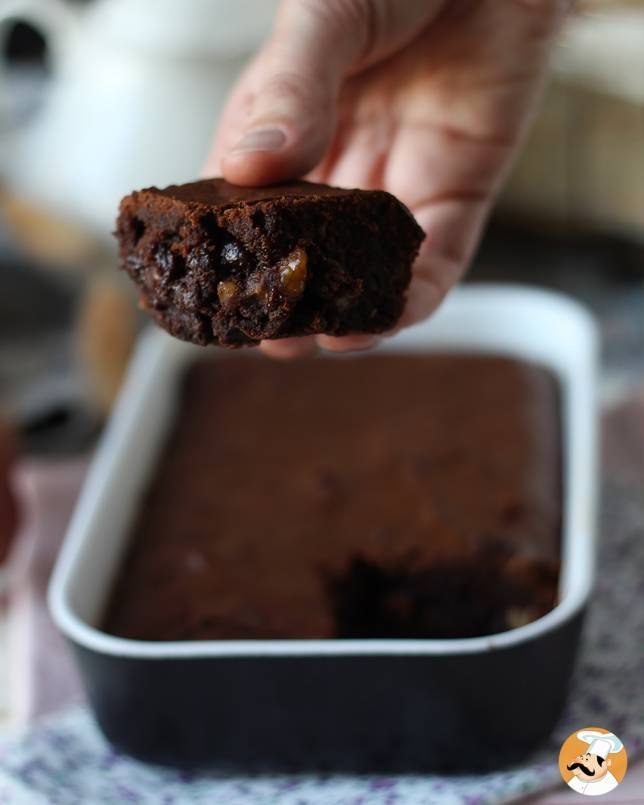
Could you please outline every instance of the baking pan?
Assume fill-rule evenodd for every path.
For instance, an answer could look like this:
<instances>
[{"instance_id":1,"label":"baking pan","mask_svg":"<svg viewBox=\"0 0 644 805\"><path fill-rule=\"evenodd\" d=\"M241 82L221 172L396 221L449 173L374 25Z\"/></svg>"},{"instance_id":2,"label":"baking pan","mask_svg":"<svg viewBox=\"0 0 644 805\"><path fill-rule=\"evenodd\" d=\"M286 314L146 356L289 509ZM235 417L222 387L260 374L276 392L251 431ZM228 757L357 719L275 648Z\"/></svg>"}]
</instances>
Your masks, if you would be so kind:
<instances>
[{"instance_id":1,"label":"baking pan","mask_svg":"<svg viewBox=\"0 0 644 805\"><path fill-rule=\"evenodd\" d=\"M579 304L557 293L511 286L470 285L453 292L436 316L385 341L380 350L406 352L441 350L508 354L549 367L558 377L562 391L563 489L562 562L559 603L550 613L526 625L495 635L468 639L278 640L143 642L108 635L98 628L113 580L125 550L131 522L161 450L176 407L183 369L204 350L175 340L154 329L142 337L118 403L91 466L49 587L49 603L55 622L73 646L93 710L105 735L119 749L145 760L183 766L207 766L248 771L289 770L372 771L473 770L517 761L547 736L561 713L574 663L584 614L593 583L595 554L596 450L595 379L597 336L591 317Z\"/></svg>"}]
</instances>

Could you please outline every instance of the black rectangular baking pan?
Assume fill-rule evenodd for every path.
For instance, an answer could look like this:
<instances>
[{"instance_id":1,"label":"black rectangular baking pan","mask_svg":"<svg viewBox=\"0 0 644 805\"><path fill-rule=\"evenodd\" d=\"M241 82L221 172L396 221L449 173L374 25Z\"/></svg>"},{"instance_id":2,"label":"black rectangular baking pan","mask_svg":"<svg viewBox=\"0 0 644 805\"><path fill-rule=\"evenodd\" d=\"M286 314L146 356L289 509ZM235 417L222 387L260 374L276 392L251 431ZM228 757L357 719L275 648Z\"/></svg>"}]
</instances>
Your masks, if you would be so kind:
<instances>
[{"instance_id":1,"label":"black rectangular baking pan","mask_svg":"<svg viewBox=\"0 0 644 805\"><path fill-rule=\"evenodd\" d=\"M595 380L597 337L591 317L576 303L558 294L509 286L470 286L457 290L431 320L401 333L378 349L402 352L445 350L510 354L551 368L561 382L564 473L562 555L559 602L552 611L532 623L492 636L449 640L288 640L147 642L122 639L103 632L97 627L128 538L131 520L154 467L173 416L182 370L203 352L154 330L144 336L134 357L125 387L88 475L50 585L49 601L54 620L73 646L93 710L104 733L117 748L145 760L181 766L206 766L250 772L310 770L382 772L433 770L474 770L516 762L549 734L562 711L574 663L585 609L594 580L596 451Z\"/></svg>"}]
</instances>

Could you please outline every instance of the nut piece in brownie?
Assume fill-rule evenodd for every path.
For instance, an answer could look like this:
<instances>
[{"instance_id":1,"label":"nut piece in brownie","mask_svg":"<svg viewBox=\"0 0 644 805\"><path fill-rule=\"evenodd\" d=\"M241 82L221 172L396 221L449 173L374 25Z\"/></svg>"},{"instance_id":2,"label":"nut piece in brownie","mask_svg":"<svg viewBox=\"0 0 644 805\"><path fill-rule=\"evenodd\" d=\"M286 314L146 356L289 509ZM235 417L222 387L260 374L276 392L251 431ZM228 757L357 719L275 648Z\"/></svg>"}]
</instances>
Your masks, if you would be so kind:
<instances>
[{"instance_id":1,"label":"nut piece in brownie","mask_svg":"<svg viewBox=\"0 0 644 805\"><path fill-rule=\"evenodd\" d=\"M248 188L234 186L219 178L159 189L153 187L130 194L122 200L117 225L121 264L141 290L141 302L157 322L174 336L203 345L239 346L269 339L316 334L380 333L394 327L402 312L412 264L424 236L409 210L393 196L383 191L348 190L300 181L272 187Z\"/></svg>"}]
</instances>

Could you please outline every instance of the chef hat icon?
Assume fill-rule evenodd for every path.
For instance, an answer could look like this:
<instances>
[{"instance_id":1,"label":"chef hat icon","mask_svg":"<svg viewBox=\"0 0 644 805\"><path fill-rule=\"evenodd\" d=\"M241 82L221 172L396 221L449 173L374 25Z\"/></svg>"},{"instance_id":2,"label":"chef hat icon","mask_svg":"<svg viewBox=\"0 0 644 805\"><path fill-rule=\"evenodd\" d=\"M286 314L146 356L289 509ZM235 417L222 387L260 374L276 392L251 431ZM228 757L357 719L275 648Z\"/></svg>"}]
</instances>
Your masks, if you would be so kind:
<instances>
[{"instance_id":1,"label":"chef hat icon","mask_svg":"<svg viewBox=\"0 0 644 805\"><path fill-rule=\"evenodd\" d=\"M622 749L623 745L620 739L612 733L602 733L596 730L583 730L577 733L577 738L589 744L588 753L597 755L605 760L608 754L618 752Z\"/></svg>"}]
</instances>

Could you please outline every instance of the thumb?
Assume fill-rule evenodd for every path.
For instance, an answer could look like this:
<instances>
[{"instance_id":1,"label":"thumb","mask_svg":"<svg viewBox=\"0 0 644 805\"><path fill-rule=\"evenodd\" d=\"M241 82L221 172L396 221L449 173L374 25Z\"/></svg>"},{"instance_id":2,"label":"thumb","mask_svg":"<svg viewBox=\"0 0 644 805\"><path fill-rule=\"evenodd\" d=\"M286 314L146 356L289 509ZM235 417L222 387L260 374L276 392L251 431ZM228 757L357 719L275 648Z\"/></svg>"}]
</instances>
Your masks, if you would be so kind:
<instances>
[{"instance_id":1,"label":"thumb","mask_svg":"<svg viewBox=\"0 0 644 805\"><path fill-rule=\"evenodd\" d=\"M336 104L342 81L349 71L366 66L403 45L418 33L422 24L435 15L442 2L423 0L349 0L331 3L326 0L283 0L279 8L272 36L245 74L233 94L222 119L212 170L219 169L227 180L242 185L265 184L303 175L319 162L329 146L334 132Z\"/></svg>"}]
</instances>

